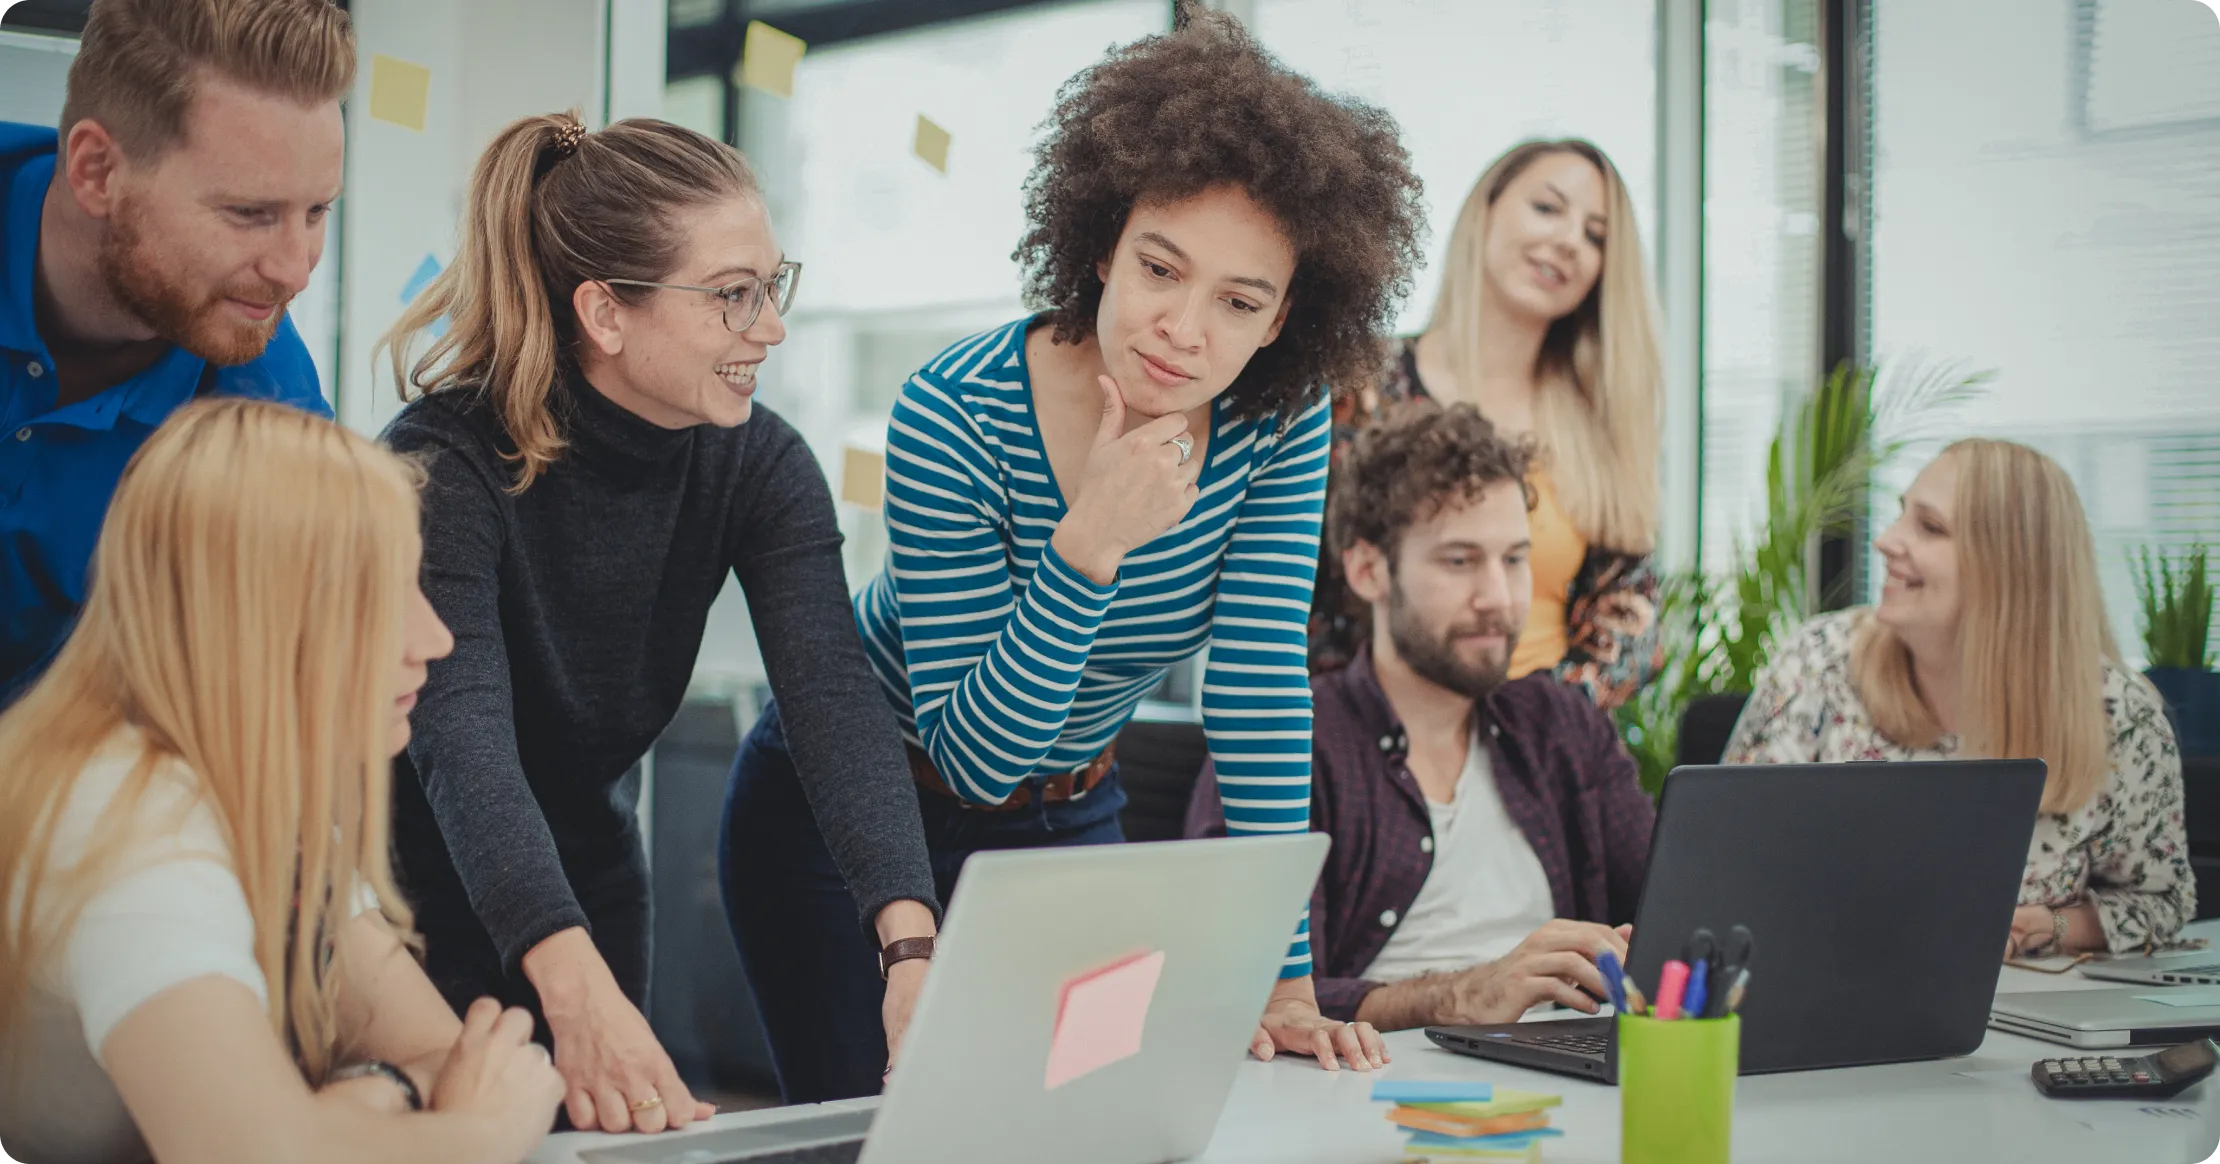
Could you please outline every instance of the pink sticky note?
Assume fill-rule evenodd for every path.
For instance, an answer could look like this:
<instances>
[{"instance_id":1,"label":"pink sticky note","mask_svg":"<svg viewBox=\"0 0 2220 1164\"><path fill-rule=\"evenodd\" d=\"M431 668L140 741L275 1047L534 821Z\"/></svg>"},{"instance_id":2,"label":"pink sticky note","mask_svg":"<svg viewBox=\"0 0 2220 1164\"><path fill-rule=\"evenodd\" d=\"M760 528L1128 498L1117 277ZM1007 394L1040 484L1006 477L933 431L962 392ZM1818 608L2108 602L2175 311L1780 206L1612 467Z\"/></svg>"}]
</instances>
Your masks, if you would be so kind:
<instances>
[{"instance_id":1,"label":"pink sticky note","mask_svg":"<svg viewBox=\"0 0 2220 1164\"><path fill-rule=\"evenodd\" d=\"M1051 1090L1140 1052L1148 1010L1164 966L1165 953L1158 951L1132 956L1078 976L1064 983L1045 1071L1045 1089Z\"/></svg>"}]
</instances>

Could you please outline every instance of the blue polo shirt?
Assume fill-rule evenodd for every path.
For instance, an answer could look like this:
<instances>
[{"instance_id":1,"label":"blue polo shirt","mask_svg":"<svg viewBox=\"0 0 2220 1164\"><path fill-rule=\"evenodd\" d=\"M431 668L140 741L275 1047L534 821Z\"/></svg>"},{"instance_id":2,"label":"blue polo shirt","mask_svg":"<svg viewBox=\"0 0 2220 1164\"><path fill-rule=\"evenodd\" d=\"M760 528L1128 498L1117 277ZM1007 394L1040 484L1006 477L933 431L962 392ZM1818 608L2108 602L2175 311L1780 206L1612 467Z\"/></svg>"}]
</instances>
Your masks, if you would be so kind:
<instances>
[{"instance_id":1,"label":"blue polo shirt","mask_svg":"<svg viewBox=\"0 0 2220 1164\"><path fill-rule=\"evenodd\" d=\"M0 240L0 707L11 701L44 667L67 634L84 598L89 560L116 484L128 460L161 421L200 390L207 362L177 346L141 374L86 400L56 409L57 385L52 358L34 323L33 288L43 202L55 170L58 138L55 129L0 122L0 210L6 229ZM330 417L310 356L289 319L282 321L264 355L249 364L216 369L206 387L210 394L270 399Z\"/></svg>"}]
</instances>

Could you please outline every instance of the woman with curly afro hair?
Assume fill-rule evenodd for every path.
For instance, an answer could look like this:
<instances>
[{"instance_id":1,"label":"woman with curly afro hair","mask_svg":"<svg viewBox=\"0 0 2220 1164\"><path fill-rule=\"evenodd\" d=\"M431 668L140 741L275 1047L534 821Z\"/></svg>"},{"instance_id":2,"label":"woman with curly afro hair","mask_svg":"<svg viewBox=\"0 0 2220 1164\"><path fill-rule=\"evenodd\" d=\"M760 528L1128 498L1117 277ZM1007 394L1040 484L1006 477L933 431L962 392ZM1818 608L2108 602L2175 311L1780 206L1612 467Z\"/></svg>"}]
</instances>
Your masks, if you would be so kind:
<instances>
[{"instance_id":1,"label":"woman with curly afro hair","mask_svg":"<svg viewBox=\"0 0 2220 1164\"><path fill-rule=\"evenodd\" d=\"M1046 123L1025 192L1029 227L1016 252L1039 313L954 344L901 388L889 426L885 510L891 561L856 599L865 646L906 731L939 895L945 901L965 858L980 850L1120 841L1121 791L1111 744L1140 701L1175 664L1205 652L1203 722L1233 835L1299 833L1307 829L1312 725L1304 642L1324 499L1330 425L1326 386L1376 379L1384 333L1417 259L1421 192L1391 118L1284 69L1224 14L1184 11L1177 30L1116 49L1065 85ZM727 907L790 1101L875 1092L885 1063L875 1015L881 976L793 773L775 710L766 710L734 769L723 842ZM1327 1068L1381 1066L1385 1049L1369 1026L1326 1021L1315 1004L1306 923L1296 933L1252 1050L1314 1055ZM818 893L793 878L796 868L820 870Z\"/></svg>"}]
</instances>

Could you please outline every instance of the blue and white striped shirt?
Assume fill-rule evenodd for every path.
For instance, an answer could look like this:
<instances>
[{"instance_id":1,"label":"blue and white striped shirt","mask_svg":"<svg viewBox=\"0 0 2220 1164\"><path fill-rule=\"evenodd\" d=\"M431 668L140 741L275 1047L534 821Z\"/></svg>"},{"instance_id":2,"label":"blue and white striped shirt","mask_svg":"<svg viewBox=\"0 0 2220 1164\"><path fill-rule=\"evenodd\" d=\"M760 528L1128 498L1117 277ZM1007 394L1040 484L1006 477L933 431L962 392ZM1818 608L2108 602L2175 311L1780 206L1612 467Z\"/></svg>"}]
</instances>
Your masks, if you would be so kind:
<instances>
[{"instance_id":1,"label":"blue and white striped shirt","mask_svg":"<svg viewBox=\"0 0 2220 1164\"><path fill-rule=\"evenodd\" d=\"M1027 318L956 343L909 379L897 398L888 432L884 513L891 545L890 562L859 594L856 605L865 648L911 742L923 748L955 793L974 804L1000 804L1025 778L1073 770L1103 750L1172 665L1209 648L1203 678L1203 725L1218 777L1229 835L1299 833L1309 828L1312 703L1306 664L1306 625L1317 556L1328 463L1330 416L1323 399L1292 422L1233 419L1225 395L1218 398L1197 501L1182 522L1126 557L1113 584L1100 586L1060 558L1048 541L1066 511L1042 445L1025 357ZM1310 973L1306 918L1281 972L1284 978Z\"/></svg>"}]
</instances>

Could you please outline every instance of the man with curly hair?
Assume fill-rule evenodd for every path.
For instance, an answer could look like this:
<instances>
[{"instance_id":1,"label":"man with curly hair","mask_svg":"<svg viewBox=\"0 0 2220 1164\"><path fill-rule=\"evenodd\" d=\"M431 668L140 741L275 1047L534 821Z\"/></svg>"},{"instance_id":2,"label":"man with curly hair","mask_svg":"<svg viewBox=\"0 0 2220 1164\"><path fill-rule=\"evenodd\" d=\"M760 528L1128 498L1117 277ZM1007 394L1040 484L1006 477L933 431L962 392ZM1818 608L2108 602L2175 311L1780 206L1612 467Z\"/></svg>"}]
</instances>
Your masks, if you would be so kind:
<instances>
[{"instance_id":1,"label":"man with curly hair","mask_svg":"<svg viewBox=\"0 0 2220 1164\"><path fill-rule=\"evenodd\" d=\"M957 343L910 378L898 395L889 429L885 510L891 561L856 599L865 646L905 730L942 900L966 857L979 850L1121 841L1113 739L1172 665L1205 652L1203 726L1225 790L1224 817L1237 836L1306 830L1311 759L1305 624L1322 516L1329 436L1327 385L1376 375L1380 335L1409 284L1422 225L1418 184L1391 118L1284 69L1222 13L1184 12L1177 30L1116 49L1062 89L1026 186L1029 227L1017 251L1040 313ZM736 763L726 827L727 887L803 884L794 871L825 870L824 892L728 893L728 911L763 1012L787 1098L823 1099L877 1089L877 973L768 713ZM1376 1031L1320 1016L1305 928L1298 928L1251 1049L1262 1058L1282 1050L1369 1070L1387 1061Z\"/></svg>"},{"instance_id":2,"label":"man with curly hair","mask_svg":"<svg viewBox=\"0 0 2220 1164\"><path fill-rule=\"evenodd\" d=\"M1384 1029L1513 1021L1531 1006L1554 1003L1593 1013L1605 989L1593 958L1607 948L1623 959L1632 918L1644 875L1654 811L1607 718L1580 691L1542 672L1507 682L1507 669L1531 599L1529 446L1505 442L1471 405L1413 401L1359 436L1336 484L1329 538L1354 592L1370 605L1372 634L1347 666L1317 676L1311 826L1332 836L1332 850L1312 902L1312 949L1322 1012ZM1221 776L1206 768L1188 812L1190 836L1221 833Z\"/></svg>"}]
</instances>

